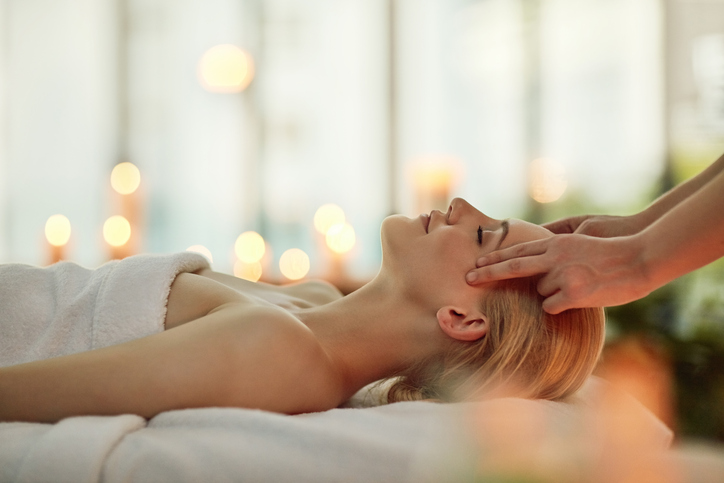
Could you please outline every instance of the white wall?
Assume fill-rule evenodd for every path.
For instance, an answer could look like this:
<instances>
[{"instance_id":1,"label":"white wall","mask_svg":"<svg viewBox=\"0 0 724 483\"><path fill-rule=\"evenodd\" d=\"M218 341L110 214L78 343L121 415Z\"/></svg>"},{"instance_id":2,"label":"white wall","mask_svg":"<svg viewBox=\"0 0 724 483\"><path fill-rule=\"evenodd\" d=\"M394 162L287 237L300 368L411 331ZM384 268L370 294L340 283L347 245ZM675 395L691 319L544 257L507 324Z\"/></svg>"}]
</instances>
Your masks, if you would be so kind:
<instances>
[{"instance_id":1,"label":"white wall","mask_svg":"<svg viewBox=\"0 0 724 483\"><path fill-rule=\"evenodd\" d=\"M388 0L128 0L127 78L118 78L116 0L0 0L0 239L0 261L45 262L43 227L48 216L62 212L72 221L73 233L69 256L88 265L99 264L109 256L100 234L104 219L115 212L108 183L110 170L117 161L130 160L140 167L143 179L139 195L144 207L142 251L169 252L200 243L211 249L219 270L231 270L233 241L243 230L259 229L270 242L276 258L293 245L307 250L319 262L311 226L316 207L333 201L343 207L357 232L359 242L350 262L358 274L369 274L379 264L379 223L388 212ZM531 156L526 123L529 117L524 4L519 0L397 0L397 90L399 167L396 205L406 214L417 215L407 164L419 158L443 155L459 159L465 174L451 195L461 195L495 217L521 216L527 207L526 168ZM540 155L554 157L568 167L570 192L606 210L626 209L642 201L658 173L663 156L660 6L657 0L547 0L541 2ZM202 89L196 77L197 62L208 47L229 42L247 49L257 61L257 75L248 90L240 94L213 94ZM126 141L118 124L120 102L127 102L129 125ZM127 100L119 99L119 85L127 81Z\"/></svg>"},{"instance_id":2,"label":"white wall","mask_svg":"<svg viewBox=\"0 0 724 483\"><path fill-rule=\"evenodd\" d=\"M217 44L233 44L246 47L245 14L241 2L233 0L188 0L180 2L161 0L135 0L130 3L129 36L129 110L130 118L129 157L144 175L143 194L145 205L145 250L155 252L179 251L199 243L210 249L220 269L229 270L231 265L231 247L249 219L249 214L244 208L249 202L245 195L251 124L247 93L233 94L209 93L202 88L197 77L197 64L204 52Z\"/></svg>"},{"instance_id":3,"label":"white wall","mask_svg":"<svg viewBox=\"0 0 724 483\"><path fill-rule=\"evenodd\" d=\"M9 239L8 234L7 215L9 207L8 203L7 174L6 175L8 159L7 144L8 123L7 100L8 96L7 85L7 51L8 47L7 42L7 8L5 0L0 1L0 260L7 260L8 244Z\"/></svg>"},{"instance_id":4,"label":"white wall","mask_svg":"<svg viewBox=\"0 0 724 483\"><path fill-rule=\"evenodd\" d=\"M73 231L69 249L75 259L92 265L103 258L100 242L106 176L115 161L115 75L113 1L106 0L5 0L3 30L4 48L3 77L6 91L4 113L6 138L3 163L5 211L3 260L45 263L44 237L43 230L46 219L57 212L70 218Z\"/></svg>"},{"instance_id":5,"label":"white wall","mask_svg":"<svg viewBox=\"0 0 724 483\"><path fill-rule=\"evenodd\" d=\"M465 174L454 193L465 197L485 211L496 217L522 216L528 203L526 190L527 166L533 156L555 158L568 169L569 195L574 194L600 209L616 211L645 203L664 161L663 65L661 4L655 0L545 0L539 2L539 41L530 46L527 32L525 2L518 0L489 0L473 2L436 0L401 0L399 87L402 128L400 140L404 163L421 156L443 154L462 159ZM525 64L530 56L539 56L538 110L528 107L530 65ZM409 185L402 187L401 202L407 212L413 212L412 194ZM531 140L527 129L530 116L540 127L539 140Z\"/></svg>"}]
</instances>

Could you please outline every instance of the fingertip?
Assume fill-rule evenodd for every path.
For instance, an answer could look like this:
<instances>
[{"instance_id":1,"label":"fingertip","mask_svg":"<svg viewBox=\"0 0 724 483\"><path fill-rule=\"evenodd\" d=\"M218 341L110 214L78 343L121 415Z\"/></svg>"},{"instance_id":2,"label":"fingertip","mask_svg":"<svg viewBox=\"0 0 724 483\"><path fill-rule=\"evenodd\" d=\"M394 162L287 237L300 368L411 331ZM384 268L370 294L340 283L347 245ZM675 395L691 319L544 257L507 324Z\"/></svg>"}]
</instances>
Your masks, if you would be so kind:
<instances>
[{"instance_id":1,"label":"fingertip","mask_svg":"<svg viewBox=\"0 0 724 483\"><path fill-rule=\"evenodd\" d=\"M544 311L549 314L552 315L558 315L561 311L554 307L550 307L546 308L544 305Z\"/></svg>"},{"instance_id":2,"label":"fingertip","mask_svg":"<svg viewBox=\"0 0 724 483\"><path fill-rule=\"evenodd\" d=\"M488 261L487 257L480 257L476 262L476 267L481 268L479 267L485 266L488 262Z\"/></svg>"},{"instance_id":3,"label":"fingertip","mask_svg":"<svg viewBox=\"0 0 724 483\"><path fill-rule=\"evenodd\" d=\"M560 306L562 305L551 302L552 297L548 297L550 298L545 299L542 305L543 310L547 313L553 315L557 315L566 309Z\"/></svg>"},{"instance_id":4,"label":"fingertip","mask_svg":"<svg viewBox=\"0 0 724 483\"><path fill-rule=\"evenodd\" d=\"M477 272L473 271L471 271L466 274L466 279L467 283L471 284L475 282L478 278L478 276Z\"/></svg>"}]
</instances>

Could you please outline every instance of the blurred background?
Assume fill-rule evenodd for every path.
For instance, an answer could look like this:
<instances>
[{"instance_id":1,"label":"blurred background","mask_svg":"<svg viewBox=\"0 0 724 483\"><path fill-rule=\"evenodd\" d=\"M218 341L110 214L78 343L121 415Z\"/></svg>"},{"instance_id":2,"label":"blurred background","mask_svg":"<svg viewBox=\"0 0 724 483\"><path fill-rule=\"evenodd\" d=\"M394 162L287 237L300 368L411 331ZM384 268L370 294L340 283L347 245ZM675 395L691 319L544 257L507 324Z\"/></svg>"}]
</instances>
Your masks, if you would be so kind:
<instances>
[{"instance_id":1,"label":"blurred background","mask_svg":"<svg viewBox=\"0 0 724 483\"><path fill-rule=\"evenodd\" d=\"M462 196L493 218L516 217L538 222L581 213L629 214L638 211L666 189L700 171L724 152L724 0L0 0L0 261L45 265L65 258L89 267L136 253L197 250L213 260L213 268L249 279L283 283L308 277L326 278L348 292L375 275L380 262L379 225L391 212L413 216L437 208L445 210L451 197ZM609 345L600 374L622 374L635 394L682 435L724 440L724 265L720 262L673 283L640 302L609 310Z\"/></svg>"}]
</instances>

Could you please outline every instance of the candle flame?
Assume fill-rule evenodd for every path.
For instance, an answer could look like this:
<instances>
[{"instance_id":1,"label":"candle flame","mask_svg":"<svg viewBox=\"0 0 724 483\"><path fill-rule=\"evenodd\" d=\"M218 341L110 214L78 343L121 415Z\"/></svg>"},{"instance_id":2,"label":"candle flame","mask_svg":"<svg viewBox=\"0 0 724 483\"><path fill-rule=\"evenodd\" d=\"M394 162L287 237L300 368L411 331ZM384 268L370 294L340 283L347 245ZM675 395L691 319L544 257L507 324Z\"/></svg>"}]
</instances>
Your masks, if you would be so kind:
<instances>
[{"instance_id":1,"label":"candle flame","mask_svg":"<svg viewBox=\"0 0 724 483\"><path fill-rule=\"evenodd\" d=\"M60 214L56 214L48 218L45 225L45 235L48 242L52 245L58 247L66 245L71 235L71 226L68 218Z\"/></svg>"},{"instance_id":2,"label":"candle flame","mask_svg":"<svg viewBox=\"0 0 724 483\"><path fill-rule=\"evenodd\" d=\"M262 236L256 232L252 231L248 231L241 234L236 240L234 248L235 253L238 259L247 264L258 262L262 259L266 250L264 240Z\"/></svg>"},{"instance_id":3,"label":"candle flame","mask_svg":"<svg viewBox=\"0 0 724 483\"><path fill-rule=\"evenodd\" d=\"M131 236L131 227L129 221L121 215L116 215L107 219L103 227L103 234L104 238L108 244L114 247L119 247L127 243Z\"/></svg>"},{"instance_id":4,"label":"candle flame","mask_svg":"<svg viewBox=\"0 0 724 483\"><path fill-rule=\"evenodd\" d=\"M303 251L296 248L288 250L282 254L279 263L280 270L285 277L291 280L298 280L306 276L310 268L310 263L308 255Z\"/></svg>"}]
</instances>

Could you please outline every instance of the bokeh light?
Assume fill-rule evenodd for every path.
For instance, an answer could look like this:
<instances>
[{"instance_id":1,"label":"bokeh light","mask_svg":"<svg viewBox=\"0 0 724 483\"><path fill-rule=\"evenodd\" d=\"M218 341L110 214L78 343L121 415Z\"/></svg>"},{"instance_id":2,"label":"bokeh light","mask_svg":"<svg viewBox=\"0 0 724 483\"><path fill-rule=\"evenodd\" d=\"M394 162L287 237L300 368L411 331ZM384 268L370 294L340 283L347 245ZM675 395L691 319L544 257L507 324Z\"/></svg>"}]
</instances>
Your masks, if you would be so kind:
<instances>
[{"instance_id":1,"label":"bokeh light","mask_svg":"<svg viewBox=\"0 0 724 483\"><path fill-rule=\"evenodd\" d=\"M456 177L454 168L445 164L433 164L429 163L416 165L413 169L413 178L415 186L419 189L435 191L444 190L449 190L453 183Z\"/></svg>"},{"instance_id":2,"label":"bokeh light","mask_svg":"<svg viewBox=\"0 0 724 483\"><path fill-rule=\"evenodd\" d=\"M259 280L262 274L262 266L260 262L246 263L240 260L237 260L234 265L233 273L236 277L244 279L249 281L256 282Z\"/></svg>"},{"instance_id":3,"label":"bokeh light","mask_svg":"<svg viewBox=\"0 0 724 483\"><path fill-rule=\"evenodd\" d=\"M335 225L345 223L345 215L343 210L336 204L329 203L318 208L314 216L314 225L316 230L322 235L326 235L330 228Z\"/></svg>"},{"instance_id":4,"label":"bokeh light","mask_svg":"<svg viewBox=\"0 0 724 483\"><path fill-rule=\"evenodd\" d=\"M279 263L280 270L285 277L291 280L298 280L306 276L310 268L310 263L308 255L303 251L294 247L284 252L281 257Z\"/></svg>"},{"instance_id":5,"label":"bokeh light","mask_svg":"<svg viewBox=\"0 0 724 483\"><path fill-rule=\"evenodd\" d=\"M354 229L350 224L346 223L336 224L329 228L326 235L326 245L334 252L340 254L346 253L354 247L356 240Z\"/></svg>"},{"instance_id":6,"label":"bokeh light","mask_svg":"<svg viewBox=\"0 0 724 483\"><path fill-rule=\"evenodd\" d=\"M239 260L245 263L250 263L259 262L265 254L265 243L263 237L259 234L253 231L248 231L241 234L237 239L234 246L234 250L236 255Z\"/></svg>"},{"instance_id":7,"label":"bokeh light","mask_svg":"<svg viewBox=\"0 0 724 483\"><path fill-rule=\"evenodd\" d=\"M56 214L48 218L45 225L45 235L48 242L52 245L58 247L66 245L70 238L71 234L71 226L68 218L60 214Z\"/></svg>"},{"instance_id":8,"label":"bokeh light","mask_svg":"<svg viewBox=\"0 0 724 483\"><path fill-rule=\"evenodd\" d=\"M116 165L113 169L111 175L111 185L115 191L123 195L128 195L136 191L140 184L141 178L139 169L133 164L129 162L123 162Z\"/></svg>"},{"instance_id":9,"label":"bokeh light","mask_svg":"<svg viewBox=\"0 0 724 483\"><path fill-rule=\"evenodd\" d=\"M210 250L206 247L202 245L192 245L185 250L187 251L201 254L202 255L208 259L210 263L213 263L213 257Z\"/></svg>"},{"instance_id":10,"label":"bokeh light","mask_svg":"<svg viewBox=\"0 0 724 483\"><path fill-rule=\"evenodd\" d=\"M529 171L529 193L532 198L540 203L549 203L558 200L563 194L567 187L566 175L564 166L560 163L554 160L546 158L540 158L535 160L530 164Z\"/></svg>"},{"instance_id":11,"label":"bokeh light","mask_svg":"<svg viewBox=\"0 0 724 483\"><path fill-rule=\"evenodd\" d=\"M119 247L127 243L131 235L131 227L129 221L121 215L115 215L106 220L103 227L103 235L106 242L110 245L115 247Z\"/></svg>"},{"instance_id":12,"label":"bokeh light","mask_svg":"<svg viewBox=\"0 0 724 483\"><path fill-rule=\"evenodd\" d=\"M235 45L223 44L211 48L204 53L199 63L198 70L199 78L203 87L210 92L225 93L234 93L243 91L250 83L254 75L254 69L253 60L249 54Z\"/></svg>"}]
</instances>

